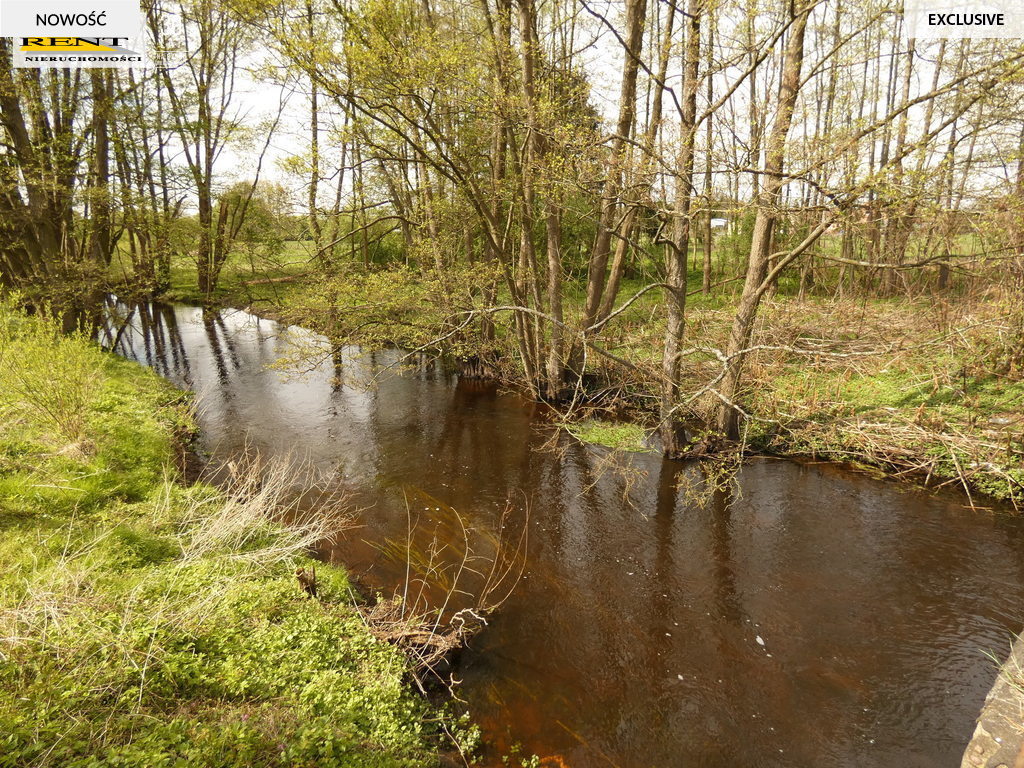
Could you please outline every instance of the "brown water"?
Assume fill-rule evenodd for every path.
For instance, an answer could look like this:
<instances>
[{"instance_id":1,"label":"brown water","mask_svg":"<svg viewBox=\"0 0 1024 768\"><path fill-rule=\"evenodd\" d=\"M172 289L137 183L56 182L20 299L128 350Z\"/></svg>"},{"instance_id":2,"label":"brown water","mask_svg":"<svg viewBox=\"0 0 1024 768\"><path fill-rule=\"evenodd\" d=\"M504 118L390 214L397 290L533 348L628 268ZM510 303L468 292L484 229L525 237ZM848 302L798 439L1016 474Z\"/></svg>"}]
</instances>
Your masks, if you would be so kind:
<instances>
[{"instance_id":1,"label":"brown water","mask_svg":"<svg viewBox=\"0 0 1024 768\"><path fill-rule=\"evenodd\" d=\"M368 508L335 553L371 584L392 588L403 580L405 568L381 552L381 543L406 540L410 514L444 545L454 529L444 510L459 509L476 540L492 541L509 501L514 507L510 528L530 509L527 571L517 589L461 658L458 674L471 713L501 751L516 742L551 766L689 767L784 766L956 766L995 671L984 650L1004 655L1011 635L1024 625L1024 519L965 509L958 497L926 495L828 466L753 460L739 474L737 491L710 492L704 504L691 498L703 486L700 466L633 453L628 471L607 467L608 452L561 438L558 452L544 448L554 433L535 405L489 386L458 380L423 362L401 375L386 370L401 353L364 355L354 347L331 352L322 339L238 312L217 315L187 306L136 308L119 350L197 392L204 444L214 457L231 457L250 444L269 454L304 453ZM294 354L296 344L321 351L321 361L297 379L267 367Z\"/></svg>"}]
</instances>

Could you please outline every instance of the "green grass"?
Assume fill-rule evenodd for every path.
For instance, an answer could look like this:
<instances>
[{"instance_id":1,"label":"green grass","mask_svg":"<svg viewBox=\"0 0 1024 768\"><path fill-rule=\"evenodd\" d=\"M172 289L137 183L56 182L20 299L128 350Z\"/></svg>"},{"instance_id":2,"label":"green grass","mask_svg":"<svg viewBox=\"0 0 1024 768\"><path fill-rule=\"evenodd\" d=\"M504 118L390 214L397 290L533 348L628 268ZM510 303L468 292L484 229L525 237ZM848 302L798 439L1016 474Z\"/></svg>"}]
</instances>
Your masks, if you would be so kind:
<instances>
[{"instance_id":1,"label":"green grass","mask_svg":"<svg viewBox=\"0 0 1024 768\"><path fill-rule=\"evenodd\" d=\"M236 252L229 256L222 270L217 288L212 298L214 304L244 307L250 305L265 307L287 305L305 290L304 279L310 272L310 260L314 251L311 241L284 241L282 251L272 259L260 258L249 259L244 253ZM172 257L170 267L170 284L162 299L200 304L207 298L198 290L196 262L188 253L177 253ZM123 249L116 252L109 271L110 278L115 284L124 282L130 285L132 281L132 271L128 255Z\"/></svg>"},{"instance_id":2,"label":"green grass","mask_svg":"<svg viewBox=\"0 0 1024 768\"><path fill-rule=\"evenodd\" d=\"M640 452L651 452L646 442L647 430L640 425L626 422L614 422L596 419L588 419L582 421L566 424L565 428L575 437L583 442L605 446L617 450Z\"/></svg>"},{"instance_id":3,"label":"green grass","mask_svg":"<svg viewBox=\"0 0 1024 768\"><path fill-rule=\"evenodd\" d=\"M405 683L407 663L398 650L373 638L354 606L344 570L319 563L320 599L309 599L298 587L293 570L305 564L310 531L274 523L266 499L263 506L209 487L180 485L173 464L177 440L191 425L186 398L145 369L102 352L84 339L59 337L44 321L24 318L0 304L0 766L414 766L435 764L437 716Z\"/></svg>"},{"instance_id":4,"label":"green grass","mask_svg":"<svg viewBox=\"0 0 1024 768\"><path fill-rule=\"evenodd\" d=\"M313 252L312 242L285 241L283 252L271 262L259 260L251 261L239 253L232 254L223 267L217 289L213 299L215 303L237 306L269 306L286 305L304 290L303 278L311 271L309 261ZM196 264L186 256L178 256L171 261L171 286L166 295L167 299L199 304L205 299L196 286Z\"/></svg>"}]
</instances>

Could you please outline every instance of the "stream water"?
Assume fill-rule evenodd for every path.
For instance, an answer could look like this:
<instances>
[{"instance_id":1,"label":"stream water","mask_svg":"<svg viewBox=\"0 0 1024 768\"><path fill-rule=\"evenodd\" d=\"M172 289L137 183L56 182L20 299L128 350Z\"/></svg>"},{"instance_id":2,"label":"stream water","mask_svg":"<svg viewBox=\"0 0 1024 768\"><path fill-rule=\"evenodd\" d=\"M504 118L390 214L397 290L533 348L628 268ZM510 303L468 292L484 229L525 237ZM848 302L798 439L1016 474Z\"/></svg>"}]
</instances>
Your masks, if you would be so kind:
<instances>
[{"instance_id":1,"label":"stream water","mask_svg":"<svg viewBox=\"0 0 1024 768\"><path fill-rule=\"evenodd\" d=\"M355 348L330 349L322 338L246 314L158 304L134 307L117 349L197 393L203 447L215 458L232 458L251 445L266 455L302 454L363 507L356 526L329 551L372 587L391 591L405 582L406 565L395 549L443 563L494 547L503 530L529 531L523 580L459 659L460 694L499 754L521 744L523 755L538 754L546 766L693 767L817 766L874 767L957 766L995 672L987 651L1003 657L1024 620L1024 518L964 508L961 498L926 494L821 464L755 459L741 468L735 489L710 490L699 464L664 461L653 453L616 456L557 435L539 406L489 385L459 379L420 359L398 374L399 351L368 355ZM298 375L280 371L299 350L320 355Z\"/></svg>"}]
</instances>

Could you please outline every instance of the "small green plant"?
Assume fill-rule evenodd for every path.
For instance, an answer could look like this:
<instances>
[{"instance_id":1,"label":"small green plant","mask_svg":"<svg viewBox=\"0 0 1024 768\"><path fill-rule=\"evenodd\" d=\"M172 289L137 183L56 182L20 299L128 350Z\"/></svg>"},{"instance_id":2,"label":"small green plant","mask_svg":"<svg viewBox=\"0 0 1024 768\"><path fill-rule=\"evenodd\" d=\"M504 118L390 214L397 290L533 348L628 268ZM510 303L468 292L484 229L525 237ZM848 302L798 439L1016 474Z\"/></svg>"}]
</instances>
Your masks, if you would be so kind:
<instances>
[{"instance_id":1,"label":"small green plant","mask_svg":"<svg viewBox=\"0 0 1024 768\"><path fill-rule=\"evenodd\" d=\"M540 768L541 764L541 759L538 755L534 754L527 756L523 755L523 746L517 742L512 744L508 754L502 756L502 764L511 768Z\"/></svg>"}]
</instances>

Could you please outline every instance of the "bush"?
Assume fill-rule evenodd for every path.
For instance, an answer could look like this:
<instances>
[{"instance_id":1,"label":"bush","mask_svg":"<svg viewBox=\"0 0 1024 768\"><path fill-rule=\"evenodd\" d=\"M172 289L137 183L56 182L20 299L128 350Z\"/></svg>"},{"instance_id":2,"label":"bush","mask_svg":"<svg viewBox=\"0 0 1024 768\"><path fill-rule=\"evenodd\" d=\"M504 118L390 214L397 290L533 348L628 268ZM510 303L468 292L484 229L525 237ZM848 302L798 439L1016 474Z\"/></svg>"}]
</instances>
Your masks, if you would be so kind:
<instances>
[{"instance_id":1,"label":"bush","mask_svg":"<svg viewBox=\"0 0 1024 768\"><path fill-rule=\"evenodd\" d=\"M7 418L23 419L44 430L49 430L55 439L73 443L83 439L88 405L95 393L99 382L99 362L93 352L80 336L62 336L55 325L37 317L21 317L15 314L8 305L0 305L0 412Z\"/></svg>"}]
</instances>

